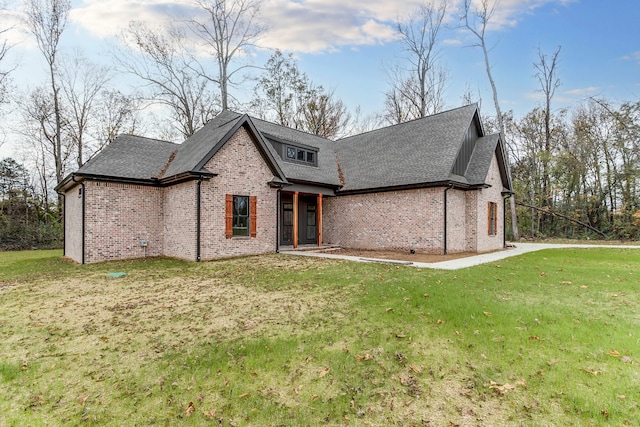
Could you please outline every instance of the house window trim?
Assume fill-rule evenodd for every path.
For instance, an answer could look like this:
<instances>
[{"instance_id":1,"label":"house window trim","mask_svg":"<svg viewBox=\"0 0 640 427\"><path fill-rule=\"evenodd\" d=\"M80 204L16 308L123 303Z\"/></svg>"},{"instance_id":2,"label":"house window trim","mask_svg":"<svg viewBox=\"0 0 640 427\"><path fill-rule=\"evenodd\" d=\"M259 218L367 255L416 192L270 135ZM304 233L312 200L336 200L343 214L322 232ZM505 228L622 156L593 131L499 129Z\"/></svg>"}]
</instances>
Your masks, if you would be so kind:
<instances>
[{"instance_id":1,"label":"house window trim","mask_svg":"<svg viewBox=\"0 0 640 427\"><path fill-rule=\"evenodd\" d=\"M284 153L283 160L287 162L292 163L308 166L318 167L318 151L315 149L289 144L284 144ZM294 150L295 154L293 158L289 156L289 150ZM310 153L313 160L309 161L308 159ZM302 159L299 158L301 153L303 152Z\"/></svg>"},{"instance_id":2,"label":"house window trim","mask_svg":"<svg viewBox=\"0 0 640 427\"><path fill-rule=\"evenodd\" d=\"M257 237L257 198L256 196L237 194L226 194L225 201L225 235L226 239L244 240ZM235 226L236 220L239 216L234 214L235 199L240 197L246 198L248 203L247 210L247 234L238 235L233 233L239 228ZM246 216L242 215L243 219Z\"/></svg>"},{"instance_id":3,"label":"house window trim","mask_svg":"<svg viewBox=\"0 0 640 427\"><path fill-rule=\"evenodd\" d=\"M488 208L487 215L488 227L487 231L489 236L497 236L497 225L498 207L497 203L493 202L488 202Z\"/></svg>"}]
</instances>

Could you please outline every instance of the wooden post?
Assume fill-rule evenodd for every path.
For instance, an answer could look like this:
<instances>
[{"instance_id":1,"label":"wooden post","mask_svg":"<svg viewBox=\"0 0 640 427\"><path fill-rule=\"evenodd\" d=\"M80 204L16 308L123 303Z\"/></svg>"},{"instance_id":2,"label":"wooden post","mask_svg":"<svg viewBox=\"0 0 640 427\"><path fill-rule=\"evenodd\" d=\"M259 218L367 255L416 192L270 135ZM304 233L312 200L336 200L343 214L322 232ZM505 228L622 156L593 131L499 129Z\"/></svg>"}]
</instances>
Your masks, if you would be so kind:
<instances>
[{"instance_id":1,"label":"wooden post","mask_svg":"<svg viewBox=\"0 0 640 427\"><path fill-rule=\"evenodd\" d=\"M299 228L298 213L299 209L298 204L298 199L299 193L294 191L293 198L293 248L297 250L298 244L298 234L299 236L298 229Z\"/></svg>"},{"instance_id":2,"label":"wooden post","mask_svg":"<svg viewBox=\"0 0 640 427\"><path fill-rule=\"evenodd\" d=\"M323 203L323 196L322 194L318 194L317 199L317 221L316 219L317 227L317 242L319 247L323 246L322 245L323 238L322 221L323 209L322 211Z\"/></svg>"}]
</instances>

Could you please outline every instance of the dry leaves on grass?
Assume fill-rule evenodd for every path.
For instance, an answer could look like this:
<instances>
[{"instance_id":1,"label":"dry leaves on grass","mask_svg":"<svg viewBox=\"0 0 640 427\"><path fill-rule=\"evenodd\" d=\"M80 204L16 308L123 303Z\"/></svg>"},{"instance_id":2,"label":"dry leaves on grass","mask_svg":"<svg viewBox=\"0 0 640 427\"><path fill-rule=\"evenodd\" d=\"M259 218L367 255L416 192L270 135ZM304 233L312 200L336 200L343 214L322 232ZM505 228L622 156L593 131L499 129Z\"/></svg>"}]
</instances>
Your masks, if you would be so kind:
<instances>
[{"instance_id":1,"label":"dry leaves on grass","mask_svg":"<svg viewBox=\"0 0 640 427\"><path fill-rule=\"evenodd\" d=\"M487 385L485 383L485 387L495 391L498 395L503 396L507 393L512 391L516 389L516 385L522 388L526 388L526 380L523 379L516 381L515 385L513 385L508 383L500 384L496 382L492 381Z\"/></svg>"},{"instance_id":2,"label":"dry leaves on grass","mask_svg":"<svg viewBox=\"0 0 640 427\"><path fill-rule=\"evenodd\" d=\"M189 403L186 409L185 414L188 418L194 411L195 413L195 406L193 402L189 402Z\"/></svg>"}]
</instances>

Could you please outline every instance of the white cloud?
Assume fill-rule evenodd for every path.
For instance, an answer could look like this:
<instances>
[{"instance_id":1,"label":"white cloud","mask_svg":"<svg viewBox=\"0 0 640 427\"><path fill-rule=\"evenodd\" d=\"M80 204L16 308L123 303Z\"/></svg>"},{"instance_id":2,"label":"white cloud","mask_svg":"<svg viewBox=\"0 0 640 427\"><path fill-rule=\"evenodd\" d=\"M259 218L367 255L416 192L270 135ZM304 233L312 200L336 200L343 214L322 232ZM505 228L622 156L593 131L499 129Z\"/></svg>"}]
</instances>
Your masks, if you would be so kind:
<instances>
[{"instance_id":1,"label":"white cloud","mask_svg":"<svg viewBox=\"0 0 640 427\"><path fill-rule=\"evenodd\" d=\"M625 60L638 61L636 62L640 63L640 51L636 51L628 55L623 56L621 59Z\"/></svg>"},{"instance_id":2,"label":"white cloud","mask_svg":"<svg viewBox=\"0 0 640 427\"><path fill-rule=\"evenodd\" d=\"M544 95L542 92L538 91L536 92L530 92L525 94L525 98L528 99L538 101L543 100L545 96Z\"/></svg>"},{"instance_id":3,"label":"white cloud","mask_svg":"<svg viewBox=\"0 0 640 427\"><path fill-rule=\"evenodd\" d=\"M71 10L69 19L99 38L105 38L116 35L131 21L145 21L156 24L161 24L171 18L188 16L189 12L194 10L193 3L187 0L132 0L83 0L82 5Z\"/></svg>"},{"instance_id":4,"label":"white cloud","mask_svg":"<svg viewBox=\"0 0 640 427\"><path fill-rule=\"evenodd\" d=\"M365 2L358 0L265 0L262 6L262 17L269 29L262 42L268 47L288 51L308 53L339 50L343 47L352 47L389 43L397 38L392 24L396 19L405 17L419 4L421 0L369 0ZM187 17L199 12L191 0L83 0L81 5L71 11L71 20L99 38L105 38L116 34L132 20L141 20L159 24L173 16ZM523 16L546 4L565 4L574 0L498 0L499 4L492 21L492 30L499 30L516 25ZM456 22L462 0L450 2L448 22ZM447 44L460 43L449 38ZM482 0L473 0L474 6Z\"/></svg>"},{"instance_id":5,"label":"white cloud","mask_svg":"<svg viewBox=\"0 0 640 427\"><path fill-rule=\"evenodd\" d=\"M565 6L579 0L489 0L490 7L495 5L495 10L492 16L488 30L499 31L509 27L515 27L524 16L534 13L536 9L546 5L560 5ZM472 8L479 8L484 0L471 0Z\"/></svg>"},{"instance_id":6,"label":"white cloud","mask_svg":"<svg viewBox=\"0 0 640 427\"><path fill-rule=\"evenodd\" d=\"M449 39L445 39L441 42L446 46L461 46L463 43L463 41L459 39L447 38Z\"/></svg>"},{"instance_id":7,"label":"white cloud","mask_svg":"<svg viewBox=\"0 0 640 427\"><path fill-rule=\"evenodd\" d=\"M24 16L21 11L14 9L5 9L0 11L0 31L3 31L0 35L0 42L6 41L9 46L12 46L20 44L24 44L25 46L34 47L36 46L35 41L30 40L27 33L25 32L23 24L24 20Z\"/></svg>"},{"instance_id":8,"label":"white cloud","mask_svg":"<svg viewBox=\"0 0 640 427\"><path fill-rule=\"evenodd\" d=\"M589 96L599 91L601 89L600 88L593 86L589 86L591 87L582 88L578 88L566 91L563 92L563 94L571 96L575 96L584 97Z\"/></svg>"}]
</instances>

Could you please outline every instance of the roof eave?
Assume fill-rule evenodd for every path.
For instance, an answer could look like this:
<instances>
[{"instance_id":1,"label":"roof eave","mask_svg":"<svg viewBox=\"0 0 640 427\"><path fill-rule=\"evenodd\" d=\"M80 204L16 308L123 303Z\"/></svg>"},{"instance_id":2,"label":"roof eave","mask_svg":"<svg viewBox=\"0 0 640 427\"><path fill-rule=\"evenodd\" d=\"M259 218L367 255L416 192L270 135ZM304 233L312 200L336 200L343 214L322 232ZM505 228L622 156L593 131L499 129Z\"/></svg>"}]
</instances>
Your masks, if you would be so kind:
<instances>
[{"instance_id":1,"label":"roof eave","mask_svg":"<svg viewBox=\"0 0 640 427\"><path fill-rule=\"evenodd\" d=\"M82 173L75 172L69 175L59 184L54 189L57 193L62 193L75 185L86 180L94 180L99 181L142 185L151 186L155 185L154 178L133 178L113 176Z\"/></svg>"},{"instance_id":2,"label":"roof eave","mask_svg":"<svg viewBox=\"0 0 640 427\"><path fill-rule=\"evenodd\" d=\"M209 179L217 175L208 171L191 171L178 174L161 179L153 177L149 178L134 178L92 174L80 173L76 172L69 175L59 184L55 187L55 191L59 193L63 193L76 184L86 180L108 182L124 184L131 184L147 186L155 186L164 187L191 180L202 179Z\"/></svg>"},{"instance_id":3,"label":"roof eave","mask_svg":"<svg viewBox=\"0 0 640 427\"><path fill-rule=\"evenodd\" d=\"M486 188L486 185L473 185L451 180L445 180L443 181L439 181L389 186L370 188L357 189L337 190L336 193L337 196L358 194L365 194L381 192L399 191L425 188L444 187L455 189L466 190L464 191L482 188Z\"/></svg>"},{"instance_id":4,"label":"roof eave","mask_svg":"<svg viewBox=\"0 0 640 427\"><path fill-rule=\"evenodd\" d=\"M187 171L189 172L184 172L160 179L152 178L153 182L157 182L157 185L164 187L188 181L195 180L207 180L218 175L209 171Z\"/></svg>"},{"instance_id":5,"label":"roof eave","mask_svg":"<svg viewBox=\"0 0 640 427\"><path fill-rule=\"evenodd\" d=\"M340 189L342 186L338 184L333 184L321 182L297 179L290 178L288 181L289 183L296 184L313 185L322 187L326 187L331 189L336 190Z\"/></svg>"}]
</instances>

